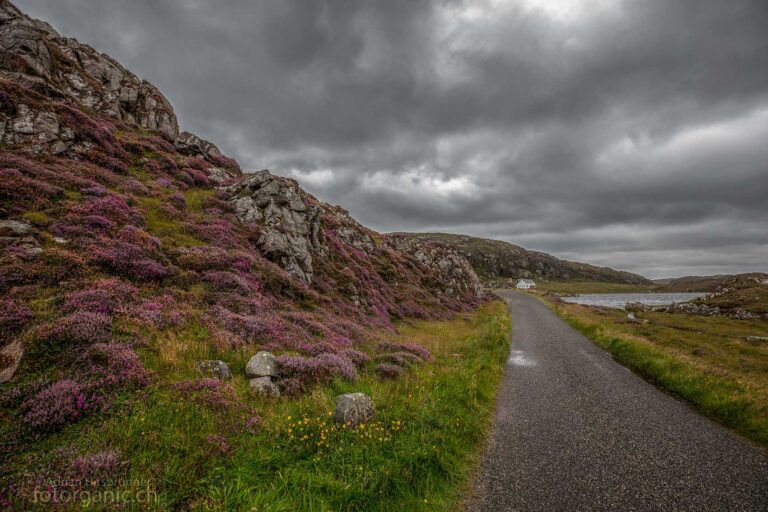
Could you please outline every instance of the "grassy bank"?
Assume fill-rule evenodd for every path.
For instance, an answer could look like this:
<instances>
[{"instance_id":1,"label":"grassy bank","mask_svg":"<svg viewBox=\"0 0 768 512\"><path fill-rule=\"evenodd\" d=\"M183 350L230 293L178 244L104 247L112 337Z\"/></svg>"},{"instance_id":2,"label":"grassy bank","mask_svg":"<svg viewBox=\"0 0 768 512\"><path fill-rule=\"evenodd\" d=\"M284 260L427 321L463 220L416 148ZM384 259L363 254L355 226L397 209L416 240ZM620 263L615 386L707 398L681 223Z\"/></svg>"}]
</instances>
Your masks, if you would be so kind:
<instances>
[{"instance_id":1,"label":"grassy bank","mask_svg":"<svg viewBox=\"0 0 768 512\"><path fill-rule=\"evenodd\" d=\"M768 343L749 343L746 336L768 336L768 322L756 320L749 321L664 313L641 313L637 315L640 322L630 322L623 311L591 308L572 304L550 303L559 314L574 327L615 356L617 360L652 382L688 400L705 414L768 448Z\"/></svg>"},{"instance_id":2,"label":"grassy bank","mask_svg":"<svg viewBox=\"0 0 768 512\"><path fill-rule=\"evenodd\" d=\"M105 416L74 424L12 459L20 472L27 457L51 469L42 477L56 477L57 461L63 455L114 452L120 454L122 474L117 485L99 487L99 491L125 491L130 510L167 510L350 511L451 510L460 498L488 429L508 347L510 321L504 304L496 301L450 321L413 322L399 326L399 334L387 336L394 342L418 343L431 351L435 360L411 369L395 380L381 380L368 371L355 383L339 381L300 397L267 401L252 395L242 371L248 354L232 359L234 396L225 389L179 388L177 382L194 377L193 361L201 355L203 334L191 332L159 339L143 357L162 379L137 396L127 396ZM378 411L374 422L349 429L333 423L330 417L336 394L360 391L371 394ZM25 509L35 509L32 503L24 503Z\"/></svg>"}]
</instances>

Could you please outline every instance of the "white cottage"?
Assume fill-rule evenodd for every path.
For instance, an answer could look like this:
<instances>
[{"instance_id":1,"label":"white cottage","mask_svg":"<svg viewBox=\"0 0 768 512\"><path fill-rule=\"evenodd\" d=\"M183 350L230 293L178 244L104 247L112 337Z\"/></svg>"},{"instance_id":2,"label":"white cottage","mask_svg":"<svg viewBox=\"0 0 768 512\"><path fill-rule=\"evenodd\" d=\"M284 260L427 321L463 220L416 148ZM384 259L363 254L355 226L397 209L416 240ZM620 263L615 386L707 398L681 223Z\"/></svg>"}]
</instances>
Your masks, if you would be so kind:
<instances>
[{"instance_id":1,"label":"white cottage","mask_svg":"<svg viewBox=\"0 0 768 512\"><path fill-rule=\"evenodd\" d=\"M516 287L518 289L532 289L536 286L534 281L529 279L521 279L517 282Z\"/></svg>"}]
</instances>

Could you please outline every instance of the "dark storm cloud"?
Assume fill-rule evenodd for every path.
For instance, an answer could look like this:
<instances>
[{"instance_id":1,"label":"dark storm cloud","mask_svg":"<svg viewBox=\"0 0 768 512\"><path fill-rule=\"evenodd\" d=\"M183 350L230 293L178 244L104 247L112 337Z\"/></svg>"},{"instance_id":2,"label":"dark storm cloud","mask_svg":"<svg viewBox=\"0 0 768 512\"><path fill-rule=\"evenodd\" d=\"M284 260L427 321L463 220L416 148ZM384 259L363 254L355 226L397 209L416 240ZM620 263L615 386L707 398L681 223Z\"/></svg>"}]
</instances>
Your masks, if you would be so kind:
<instances>
[{"instance_id":1,"label":"dark storm cloud","mask_svg":"<svg viewBox=\"0 0 768 512\"><path fill-rule=\"evenodd\" d=\"M218 1L208 0L18 0L18 7L107 53L158 86L174 104L184 127L214 141L249 168L264 168L295 177L322 199L346 206L361 222L381 230L440 230L495 237L565 257L634 270L651 275L768 270L768 4L760 0L441 0Z\"/></svg>"}]
</instances>

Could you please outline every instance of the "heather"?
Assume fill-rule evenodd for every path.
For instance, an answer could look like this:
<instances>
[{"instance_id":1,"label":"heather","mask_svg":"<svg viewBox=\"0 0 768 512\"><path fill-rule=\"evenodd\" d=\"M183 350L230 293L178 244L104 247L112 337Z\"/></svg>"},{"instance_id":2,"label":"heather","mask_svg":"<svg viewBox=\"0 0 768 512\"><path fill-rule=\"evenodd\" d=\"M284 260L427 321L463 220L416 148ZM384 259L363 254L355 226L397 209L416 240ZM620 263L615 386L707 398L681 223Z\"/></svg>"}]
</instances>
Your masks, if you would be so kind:
<instances>
[{"instance_id":1,"label":"heather","mask_svg":"<svg viewBox=\"0 0 768 512\"><path fill-rule=\"evenodd\" d=\"M241 371L250 353L226 352L236 377L229 382L199 376L191 363L204 355L211 356L206 328L186 326L173 341L178 351L175 356L147 353L149 362L164 372L151 377L149 387L135 386L142 399L132 399L130 394L109 395L109 405L85 401L81 412L76 401L88 384L66 385L70 393L56 398L67 404L69 426L88 425L88 429L59 428L49 435L49 445L31 445L19 461L34 469L31 477L26 469L11 479L20 497L29 496L41 480L70 476L69 489L131 489L112 482L146 479L164 509L203 509L234 510L256 507L260 510L338 510L354 502L356 510L450 510L462 497L489 424L507 350L509 322L503 302L485 304L475 312L451 320L396 323L397 332L381 333L380 341L363 345L370 355L380 354L379 343L387 347L414 344L429 352L433 360L407 369L363 360L355 381L350 367L334 358L294 354L281 356L282 375L324 380L292 397L262 401L251 394ZM333 423L330 417L336 394L360 390L372 396L378 409L375 420L355 428ZM100 346L92 357L98 358L109 351ZM78 364L85 369L93 359L84 357ZM170 351L171 338L158 343ZM284 478L275 480L275 471L280 471Z\"/></svg>"},{"instance_id":2,"label":"heather","mask_svg":"<svg viewBox=\"0 0 768 512\"><path fill-rule=\"evenodd\" d=\"M0 81L0 123L25 107L49 120L40 134L14 133L19 139L0 148L0 221L21 222L26 233L5 235L0 246L0 349L12 348L0 360L9 380L0 384L0 449L9 462L0 468L0 500L6 500L29 483L22 475L56 473L98 479L123 471L152 477L168 508L218 507L222 499L207 487L243 449L271 445L282 412L313 406L309 396L328 401L331 392L381 385L400 386L437 364L434 351L397 335L403 320L447 321L458 312L471 312L479 303L475 292L450 293L440 286L438 272L411 255L386 246L375 233L360 226L340 208L323 204L284 178L275 178L281 190L294 190L294 202L278 196L267 209L283 219L248 223L237 210L232 184L245 180L238 163L216 151L180 144L172 110L153 87L122 70L120 87L139 87L141 102L134 104L128 89L117 103L97 101L84 108L62 76L76 76L95 99L106 93L106 85L53 39L44 40L51 57L48 74L39 74L20 57L12 72L31 73L31 80ZM286 397L274 403L254 397L241 373L249 356L266 349L279 356L279 386ZM266 241L280 234L289 242L301 236L286 219L313 210L311 278L301 279L285 250L271 250ZM236 377L228 383L201 378L195 363L208 359L226 360ZM297 472L309 462L301 458Z\"/></svg>"}]
</instances>

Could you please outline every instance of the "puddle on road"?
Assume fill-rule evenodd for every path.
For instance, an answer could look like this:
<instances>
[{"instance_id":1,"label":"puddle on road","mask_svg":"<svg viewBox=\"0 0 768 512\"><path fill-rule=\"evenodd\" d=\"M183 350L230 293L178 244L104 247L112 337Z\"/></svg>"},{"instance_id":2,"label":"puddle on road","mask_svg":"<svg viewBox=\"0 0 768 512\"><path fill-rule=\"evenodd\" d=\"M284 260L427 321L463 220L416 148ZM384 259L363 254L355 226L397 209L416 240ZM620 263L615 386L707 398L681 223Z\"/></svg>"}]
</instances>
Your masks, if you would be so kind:
<instances>
[{"instance_id":1,"label":"puddle on road","mask_svg":"<svg viewBox=\"0 0 768 512\"><path fill-rule=\"evenodd\" d=\"M515 366L528 367L536 366L537 364L535 360L525 357L522 351L518 350L514 350L510 352L510 356L507 361L507 363Z\"/></svg>"}]
</instances>

